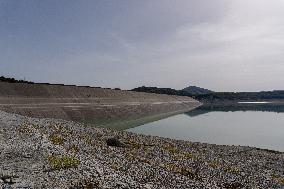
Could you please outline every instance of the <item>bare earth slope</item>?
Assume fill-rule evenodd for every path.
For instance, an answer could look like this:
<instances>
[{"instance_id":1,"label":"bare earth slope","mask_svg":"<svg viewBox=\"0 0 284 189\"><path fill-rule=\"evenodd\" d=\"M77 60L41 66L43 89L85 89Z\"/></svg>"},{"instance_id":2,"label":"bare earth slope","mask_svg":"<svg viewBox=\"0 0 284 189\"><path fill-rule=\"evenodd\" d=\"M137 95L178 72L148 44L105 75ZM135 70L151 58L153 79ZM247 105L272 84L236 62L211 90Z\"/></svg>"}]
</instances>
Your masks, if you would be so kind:
<instances>
[{"instance_id":1,"label":"bare earth slope","mask_svg":"<svg viewBox=\"0 0 284 189\"><path fill-rule=\"evenodd\" d=\"M142 93L127 91L96 88L71 86L36 84L12 83L0 82L0 109L11 113L15 113L32 117L47 118L58 118L68 120L78 121L99 125L116 127L116 129L124 129L126 123L128 128L160 117L182 112L188 111L200 105L200 103L189 97L185 97L165 95Z\"/></svg>"}]
</instances>

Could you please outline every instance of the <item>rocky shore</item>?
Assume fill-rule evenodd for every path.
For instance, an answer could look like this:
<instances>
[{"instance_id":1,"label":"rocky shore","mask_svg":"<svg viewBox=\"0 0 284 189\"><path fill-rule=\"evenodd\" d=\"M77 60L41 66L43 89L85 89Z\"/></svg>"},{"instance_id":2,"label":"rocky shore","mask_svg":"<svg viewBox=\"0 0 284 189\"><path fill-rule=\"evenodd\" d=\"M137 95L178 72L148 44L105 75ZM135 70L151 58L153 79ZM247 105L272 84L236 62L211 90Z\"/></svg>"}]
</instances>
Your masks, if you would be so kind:
<instances>
[{"instance_id":1,"label":"rocky shore","mask_svg":"<svg viewBox=\"0 0 284 189\"><path fill-rule=\"evenodd\" d=\"M184 188L225 188L229 189L240 188L284 188L284 153L241 146L223 146L211 144L196 143L187 141L181 141L157 137L139 135L122 131L115 131L107 129L91 127L74 122L61 120L32 118L0 111L0 187L5 189L16 188L67 188L71 189L96 188Z\"/></svg>"}]
</instances>

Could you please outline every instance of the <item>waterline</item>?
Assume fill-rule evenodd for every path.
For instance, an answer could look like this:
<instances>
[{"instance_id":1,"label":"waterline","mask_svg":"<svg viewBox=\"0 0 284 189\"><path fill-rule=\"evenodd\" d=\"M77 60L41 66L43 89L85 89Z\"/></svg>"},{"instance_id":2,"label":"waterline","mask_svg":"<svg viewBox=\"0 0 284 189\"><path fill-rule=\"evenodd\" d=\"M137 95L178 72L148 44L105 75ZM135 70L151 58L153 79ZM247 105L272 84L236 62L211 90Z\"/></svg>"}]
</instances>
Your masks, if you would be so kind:
<instances>
[{"instance_id":1,"label":"waterline","mask_svg":"<svg viewBox=\"0 0 284 189\"><path fill-rule=\"evenodd\" d=\"M264 104L273 103L271 102L264 101L262 102L237 102L240 104Z\"/></svg>"}]
</instances>

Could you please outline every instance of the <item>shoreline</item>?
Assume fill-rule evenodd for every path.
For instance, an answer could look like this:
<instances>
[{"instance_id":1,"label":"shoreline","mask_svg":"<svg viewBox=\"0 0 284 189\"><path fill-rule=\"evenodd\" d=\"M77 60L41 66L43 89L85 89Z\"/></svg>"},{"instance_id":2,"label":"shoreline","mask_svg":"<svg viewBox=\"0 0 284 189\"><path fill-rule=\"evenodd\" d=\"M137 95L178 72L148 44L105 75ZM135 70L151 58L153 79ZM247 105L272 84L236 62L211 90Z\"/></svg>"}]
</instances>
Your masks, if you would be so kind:
<instances>
[{"instance_id":1,"label":"shoreline","mask_svg":"<svg viewBox=\"0 0 284 189\"><path fill-rule=\"evenodd\" d=\"M159 137L148 136L122 131L118 131L102 128L92 127L71 121L33 118L8 113L0 111L0 160L0 186L4 187L51 188L85 188L89 187L98 188L258 188L280 188L284 186L284 154L274 151L242 146L232 146L209 144L177 140ZM110 139L117 141L118 146L111 146L106 142Z\"/></svg>"}]
</instances>

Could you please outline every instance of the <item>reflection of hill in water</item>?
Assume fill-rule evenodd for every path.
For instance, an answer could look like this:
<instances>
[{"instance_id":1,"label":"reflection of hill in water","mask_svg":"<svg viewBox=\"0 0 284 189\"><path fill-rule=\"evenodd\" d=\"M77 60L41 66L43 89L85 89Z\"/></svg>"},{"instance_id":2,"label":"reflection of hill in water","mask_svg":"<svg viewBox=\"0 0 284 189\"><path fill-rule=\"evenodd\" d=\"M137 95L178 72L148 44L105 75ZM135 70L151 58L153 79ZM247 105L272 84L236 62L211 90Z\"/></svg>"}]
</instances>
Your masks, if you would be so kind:
<instances>
[{"instance_id":1,"label":"reflection of hill in water","mask_svg":"<svg viewBox=\"0 0 284 189\"><path fill-rule=\"evenodd\" d=\"M279 113L284 112L284 104L275 104L271 103L273 104L244 104L224 105L207 105L201 106L189 112L185 113L187 115L191 117L192 117L204 114L211 112L226 112L245 111L256 111L271 112L275 112Z\"/></svg>"}]
</instances>

